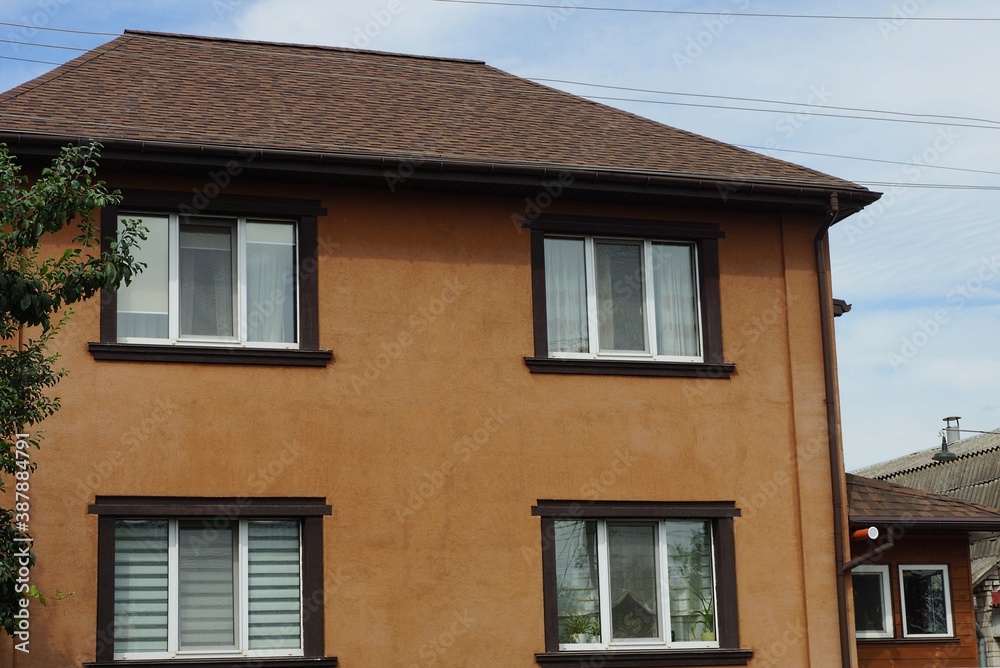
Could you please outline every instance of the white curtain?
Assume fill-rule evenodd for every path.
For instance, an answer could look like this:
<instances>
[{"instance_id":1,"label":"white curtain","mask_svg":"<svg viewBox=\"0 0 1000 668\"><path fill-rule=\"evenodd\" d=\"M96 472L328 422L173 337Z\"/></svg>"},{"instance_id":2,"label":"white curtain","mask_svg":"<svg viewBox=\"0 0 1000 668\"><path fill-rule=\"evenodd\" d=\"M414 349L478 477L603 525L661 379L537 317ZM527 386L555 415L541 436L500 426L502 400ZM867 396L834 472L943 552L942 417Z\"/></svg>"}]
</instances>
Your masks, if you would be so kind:
<instances>
[{"instance_id":1,"label":"white curtain","mask_svg":"<svg viewBox=\"0 0 1000 668\"><path fill-rule=\"evenodd\" d=\"M249 341L262 342L296 342L295 260L294 227L289 224L248 223L247 228L246 261L247 299L247 335Z\"/></svg>"},{"instance_id":2,"label":"white curtain","mask_svg":"<svg viewBox=\"0 0 1000 668\"><path fill-rule=\"evenodd\" d=\"M602 351L647 351L646 323L644 313L642 243L595 241L594 246L598 309L599 344Z\"/></svg>"},{"instance_id":3,"label":"white curtain","mask_svg":"<svg viewBox=\"0 0 1000 668\"><path fill-rule=\"evenodd\" d=\"M589 352L585 252L584 239L546 238L544 243L547 323L549 352Z\"/></svg>"},{"instance_id":4,"label":"white curtain","mask_svg":"<svg viewBox=\"0 0 1000 668\"><path fill-rule=\"evenodd\" d=\"M700 336L698 326L698 306L696 302L695 276L693 257L693 246L687 245L653 244L653 274L658 354L663 355L694 357L700 355Z\"/></svg>"},{"instance_id":5,"label":"white curtain","mask_svg":"<svg viewBox=\"0 0 1000 668\"><path fill-rule=\"evenodd\" d=\"M168 522L164 520L118 520L115 524L115 557L114 650L115 654L166 651L168 647Z\"/></svg>"},{"instance_id":6,"label":"white curtain","mask_svg":"<svg viewBox=\"0 0 1000 668\"><path fill-rule=\"evenodd\" d=\"M301 647L300 554L299 521L291 520L263 520L248 522L248 575L249 597L248 612L250 649L296 649Z\"/></svg>"},{"instance_id":7,"label":"white curtain","mask_svg":"<svg viewBox=\"0 0 1000 668\"><path fill-rule=\"evenodd\" d=\"M180 230L180 330L182 335L230 337L234 335L233 322L234 288L233 271L233 227L229 225L195 225L182 223Z\"/></svg>"}]
</instances>

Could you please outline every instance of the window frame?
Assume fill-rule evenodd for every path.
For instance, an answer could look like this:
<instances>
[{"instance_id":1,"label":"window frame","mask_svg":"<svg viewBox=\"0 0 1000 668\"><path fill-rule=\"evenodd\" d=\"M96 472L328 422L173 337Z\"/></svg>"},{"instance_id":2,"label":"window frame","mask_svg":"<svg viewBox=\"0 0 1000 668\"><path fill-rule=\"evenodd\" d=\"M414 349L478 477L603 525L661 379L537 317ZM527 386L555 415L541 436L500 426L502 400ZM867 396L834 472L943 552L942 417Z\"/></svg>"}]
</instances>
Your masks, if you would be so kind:
<instances>
[{"instance_id":1,"label":"window frame","mask_svg":"<svg viewBox=\"0 0 1000 668\"><path fill-rule=\"evenodd\" d=\"M119 217L144 214L160 216L213 216L294 223L296 243L297 317L297 347L289 347L285 344L247 344L234 341L182 340L176 342L165 340L119 341L117 331L117 292L103 292L101 299L100 341L89 343L89 350L96 360L118 360L148 362L210 363L291 366L326 366L333 359L332 351L319 349L318 276L318 217L327 212L318 200L305 200L222 195L207 200L197 210L183 202L191 200L190 193L164 191L122 190L123 200L118 206L102 208L101 215L102 252L110 252L110 245L117 238ZM171 235L176 235L176 223L171 223ZM171 301L175 298L171 287Z\"/></svg>"},{"instance_id":2,"label":"window frame","mask_svg":"<svg viewBox=\"0 0 1000 668\"><path fill-rule=\"evenodd\" d=\"M883 625L884 631L866 631L858 630L855 616L855 633L857 638L864 639L890 639L894 637L894 627L892 597L892 586L889 565L880 565L864 564L855 567L852 571L852 575L859 573L878 573L882 576L881 583L881 593L883 605Z\"/></svg>"},{"instance_id":3,"label":"window frame","mask_svg":"<svg viewBox=\"0 0 1000 668\"><path fill-rule=\"evenodd\" d=\"M148 665L167 666L181 662L184 666L243 665L269 665L278 668L297 665L306 660L318 668L336 666L336 657L324 657L323 551L322 518L333 513L325 499L312 497L251 498L126 497L98 496L88 509L89 514L98 515L97 629L96 662L87 666L125 666L140 668ZM287 650L236 653L222 652L179 653L173 657L145 655L133 659L115 658L114 645L115 571L115 521L122 519L149 519L172 520L170 526L176 526L176 521L190 518L220 519L230 522L259 519L294 519L300 521L300 571L303 613L302 618L301 652L289 655Z\"/></svg>"},{"instance_id":4,"label":"window frame","mask_svg":"<svg viewBox=\"0 0 1000 668\"><path fill-rule=\"evenodd\" d=\"M618 219L553 215L544 215L523 223L531 232L531 253L534 356L523 358L531 373L561 373L568 374L667 376L708 378L729 378L736 365L723 362L718 250L718 241L726 235L715 225L650 220ZM689 244L694 247L701 343L701 360L673 359L648 355L633 355L551 354L548 348L548 331L545 272L545 241L547 237L584 237Z\"/></svg>"},{"instance_id":5,"label":"window frame","mask_svg":"<svg viewBox=\"0 0 1000 668\"><path fill-rule=\"evenodd\" d=\"M902 637L909 639L926 639L949 638L954 637L954 626L952 598L950 583L950 569L948 564L932 564L898 563L897 567ZM935 570L941 572L943 576L945 611L947 626L947 632L943 634L911 633L908 629L906 610L906 599L903 573L908 570Z\"/></svg>"},{"instance_id":6,"label":"window frame","mask_svg":"<svg viewBox=\"0 0 1000 668\"><path fill-rule=\"evenodd\" d=\"M540 518L545 651L536 655L536 662L543 666L592 666L596 662L608 668L627 668L640 665L673 666L714 665L746 665L753 656L752 650L741 648L739 639L734 528L734 519L742 514L733 502L646 502L624 501L539 500L532 508L532 515ZM558 591L555 546L555 522L569 520L642 521L685 520L706 520L711 523L714 567L716 642L696 647L684 642L674 647L652 647L647 644L630 648L625 643L611 648L587 647L583 649L569 648L559 643Z\"/></svg>"}]
</instances>

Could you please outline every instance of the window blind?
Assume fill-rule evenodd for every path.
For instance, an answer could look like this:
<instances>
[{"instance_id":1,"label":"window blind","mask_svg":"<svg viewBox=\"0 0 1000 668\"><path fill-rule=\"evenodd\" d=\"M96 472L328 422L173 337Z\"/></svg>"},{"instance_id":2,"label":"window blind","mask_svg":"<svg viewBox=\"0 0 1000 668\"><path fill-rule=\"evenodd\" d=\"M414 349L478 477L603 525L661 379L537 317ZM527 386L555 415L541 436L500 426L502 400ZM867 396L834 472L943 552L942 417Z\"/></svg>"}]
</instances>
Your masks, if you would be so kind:
<instances>
[{"instance_id":1,"label":"window blind","mask_svg":"<svg viewBox=\"0 0 1000 668\"><path fill-rule=\"evenodd\" d=\"M167 651L168 615L168 520L118 520L115 525L115 653L122 653Z\"/></svg>"}]
</instances>

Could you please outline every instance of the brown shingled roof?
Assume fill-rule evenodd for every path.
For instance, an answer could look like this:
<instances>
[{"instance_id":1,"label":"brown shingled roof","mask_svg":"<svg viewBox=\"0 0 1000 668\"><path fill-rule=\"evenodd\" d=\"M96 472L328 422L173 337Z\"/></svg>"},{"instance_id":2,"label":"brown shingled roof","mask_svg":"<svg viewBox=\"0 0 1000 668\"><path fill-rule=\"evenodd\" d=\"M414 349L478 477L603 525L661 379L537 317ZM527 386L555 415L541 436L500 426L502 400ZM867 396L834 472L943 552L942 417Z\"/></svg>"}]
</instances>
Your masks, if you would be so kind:
<instances>
[{"instance_id":1,"label":"brown shingled roof","mask_svg":"<svg viewBox=\"0 0 1000 668\"><path fill-rule=\"evenodd\" d=\"M412 56L346 49L129 31L117 38L44 75L0 95L0 135L40 135L285 150L400 158L443 159L506 165L551 166L557 169L580 169L827 187L857 191L870 201L877 196L853 183L661 124L648 119L526 80L476 61Z\"/></svg>"},{"instance_id":2,"label":"brown shingled roof","mask_svg":"<svg viewBox=\"0 0 1000 668\"><path fill-rule=\"evenodd\" d=\"M974 531L1000 530L1000 510L945 496L850 474L846 474L849 503L849 518L852 525L861 526L884 524L903 524L939 530Z\"/></svg>"}]
</instances>

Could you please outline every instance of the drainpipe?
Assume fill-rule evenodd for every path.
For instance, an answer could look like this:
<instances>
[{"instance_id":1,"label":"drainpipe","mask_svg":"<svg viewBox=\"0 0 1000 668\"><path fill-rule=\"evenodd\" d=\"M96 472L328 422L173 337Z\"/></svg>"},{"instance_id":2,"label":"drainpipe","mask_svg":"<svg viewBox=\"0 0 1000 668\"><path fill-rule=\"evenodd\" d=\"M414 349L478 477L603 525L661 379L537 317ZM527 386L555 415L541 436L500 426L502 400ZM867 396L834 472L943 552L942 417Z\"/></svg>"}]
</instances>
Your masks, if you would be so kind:
<instances>
[{"instance_id":1,"label":"drainpipe","mask_svg":"<svg viewBox=\"0 0 1000 668\"><path fill-rule=\"evenodd\" d=\"M846 574L844 570L844 501L842 491L844 468L840 444L839 421L835 377L835 368L832 317L832 298L829 275L827 271L827 250L826 241L829 228L838 220L840 212L837 192L831 192L828 211L829 219L818 232L814 240L818 277L818 286L824 368L825 397L828 429L828 441L833 503L833 524L839 625L842 662L843 668L854 668L851 659L854 640L851 636L848 617Z\"/></svg>"}]
</instances>

